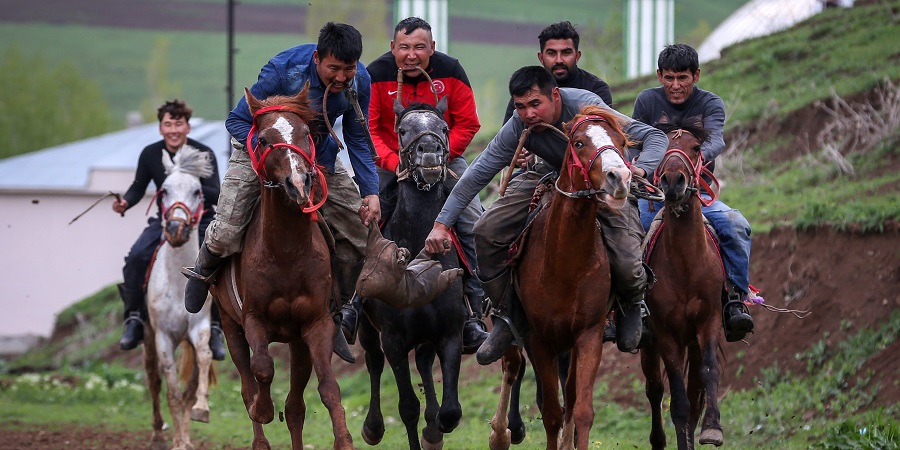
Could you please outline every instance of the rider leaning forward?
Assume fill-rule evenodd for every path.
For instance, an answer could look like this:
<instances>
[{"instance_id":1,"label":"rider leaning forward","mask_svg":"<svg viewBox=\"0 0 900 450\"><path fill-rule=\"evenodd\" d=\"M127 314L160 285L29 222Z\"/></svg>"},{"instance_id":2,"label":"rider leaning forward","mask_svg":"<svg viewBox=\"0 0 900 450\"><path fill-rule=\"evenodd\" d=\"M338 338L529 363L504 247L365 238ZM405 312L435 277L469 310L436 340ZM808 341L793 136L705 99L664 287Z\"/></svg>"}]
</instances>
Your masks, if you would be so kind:
<instances>
[{"instance_id":1,"label":"rider leaning forward","mask_svg":"<svg viewBox=\"0 0 900 450\"><path fill-rule=\"evenodd\" d=\"M636 98L633 115L634 119L655 125L665 118L670 122L686 122L692 119L700 119L710 138L700 146L704 161L711 162L707 167L712 171L715 167L715 158L725 150L724 136L725 106L721 98L715 94L701 89L695 85L700 79L698 56L694 49L684 44L667 45L659 55L657 75L661 86L642 91ZM723 297L724 309L724 324L727 341L740 340L755 327L745 303L749 290L749 263L751 246L750 225L743 215L720 200L716 200L711 205L702 207L702 213L712 225L716 231L726 272L726 285ZM662 209L663 203L655 203L655 209L651 212L649 200L640 199L639 205L643 227L648 231L655 215ZM705 199L710 197L704 192Z\"/></svg>"},{"instance_id":2,"label":"rider leaning forward","mask_svg":"<svg viewBox=\"0 0 900 450\"><path fill-rule=\"evenodd\" d=\"M274 56L261 70L258 80L249 90L257 98L264 99L274 95L295 96L309 83L309 98L313 109L322 113L323 97L327 94L327 111L308 127L316 148L317 163L323 166L328 189L327 201L318 211L335 237L336 245L333 256L337 261L342 304L350 298L365 257L368 223L381 217L375 164L367 143L365 120L360 123L347 90L355 91L363 116L369 112L370 80L364 66L359 62L362 52L362 39L358 30L347 24L328 22L320 31L317 44L305 44L288 49ZM190 313L200 310L205 301L209 286L207 279L219 268L224 259L241 251L244 233L260 195L260 180L251 167L249 155L244 145L253 122L246 100L242 98L226 119L226 127L231 135L234 148L224 180L215 219L210 225L210 232L193 269L197 276L190 279L186 288L185 307ZM325 119L331 124L343 115L343 134L356 180L352 179L337 156L339 147L326 128ZM338 330L335 336L335 353L345 360L353 361L353 356L343 334ZM339 321L338 305L334 304L335 322Z\"/></svg>"},{"instance_id":3,"label":"rider leaning forward","mask_svg":"<svg viewBox=\"0 0 900 450\"><path fill-rule=\"evenodd\" d=\"M467 75L457 59L436 51L430 24L420 18L411 17L402 20L396 25L390 51L382 55L367 66L372 82L372 98L369 109L369 123L374 144L380 157L377 161L383 222L389 220L395 208L398 189L398 173L404 169L400 166L398 137L395 128L394 102L402 95L401 106L406 107L413 103L425 103L436 106L436 98L447 100L447 109L444 116L449 128L449 156L448 169L452 173L444 183L450 190L469 166L462 155L480 127L473 94ZM465 293L475 314L467 319L463 332L463 350L474 352L488 335L479 314L484 292L476 276L466 278ZM477 195L463 209L455 226L468 266L474 270L476 266L473 226L484 211ZM349 341L354 341L362 300L355 296L350 305L344 308L342 325ZM398 70L403 70L402 86L398 86L397 78ZM422 75L421 68L429 75Z\"/></svg>"},{"instance_id":4,"label":"rider leaning forward","mask_svg":"<svg viewBox=\"0 0 900 450\"><path fill-rule=\"evenodd\" d=\"M168 157L173 159L177 152L187 145L209 154L213 168L213 175L200 179L205 208L199 224L199 245L204 240L205 232L214 217L214 206L219 198L220 184L215 155L210 148L188 137L192 110L183 100L167 102L158 108L159 131L163 139L145 147L139 157L134 180L125 194L113 201L112 210L120 214L139 203L151 181L159 188L165 180L167 175L161 159L162 149ZM118 286L125 308L125 320L123 334L119 342L121 350L132 350L144 339L144 323L147 319L147 308L144 287L145 279L154 254L162 239L161 215L159 210L161 199L157 199L157 214L148 219L147 225L126 256L123 268L123 283ZM224 360L225 354L220 315L217 305L213 305L211 312L211 333L209 346L215 360Z\"/></svg>"},{"instance_id":5,"label":"rider leaning forward","mask_svg":"<svg viewBox=\"0 0 900 450\"><path fill-rule=\"evenodd\" d=\"M442 244L464 208L513 158L520 136L525 128L540 123L547 123L561 130L563 122L571 120L583 105L592 104L609 108L597 94L578 89L559 88L552 74L542 66L528 66L513 72L508 86L517 112L503 127L456 185L437 219L426 241L426 249L431 253L446 252ZM476 354L479 364L488 364L500 358L514 340L513 326L521 336L528 326L510 282L511 274L507 262L509 247L524 228L533 194L544 174L529 170L510 181L506 194L493 203L476 224L476 252L478 259L478 273L486 294L498 308L492 332ZM598 217L609 256L613 281L620 303L617 319L617 346L622 351L633 351L639 344L642 331L642 317L646 311L643 301L648 282L648 275L641 261L640 243L643 235L636 204L629 201L619 214L600 211ZM616 113L625 123L625 130L632 139L641 143L642 150L630 169L637 175L644 176L653 171L660 161L667 146L667 139L661 131L620 114ZM537 128L528 137L524 146L542 159L549 169L559 172L568 142L550 130Z\"/></svg>"}]
</instances>

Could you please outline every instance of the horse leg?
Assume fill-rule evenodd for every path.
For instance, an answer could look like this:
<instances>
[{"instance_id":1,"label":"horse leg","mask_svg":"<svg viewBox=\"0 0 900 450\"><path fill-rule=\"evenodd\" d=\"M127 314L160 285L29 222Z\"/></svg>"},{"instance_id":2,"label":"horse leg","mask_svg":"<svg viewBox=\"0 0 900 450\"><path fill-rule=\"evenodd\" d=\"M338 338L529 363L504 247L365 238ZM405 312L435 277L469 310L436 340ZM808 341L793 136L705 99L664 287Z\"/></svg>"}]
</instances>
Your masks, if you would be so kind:
<instances>
[{"instance_id":1,"label":"horse leg","mask_svg":"<svg viewBox=\"0 0 900 450\"><path fill-rule=\"evenodd\" d=\"M661 403L664 392L660 363L660 357L655 344L641 348L641 368L646 381L645 388L645 394L650 404L651 412L651 431L649 439L653 450L664 450L666 446L665 428L663 424Z\"/></svg>"},{"instance_id":2,"label":"horse leg","mask_svg":"<svg viewBox=\"0 0 900 450\"><path fill-rule=\"evenodd\" d=\"M519 366L519 368L511 389L510 402L509 408L507 416L508 420L508 427L510 434L511 443L517 445L524 441L526 431L524 423L521 416L520 407L520 392L522 383L526 369L526 365L523 359ZM520 351L520 359L524 357Z\"/></svg>"},{"instance_id":3,"label":"horse leg","mask_svg":"<svg viewBox=\"0 0 900 450\"><path fill-rule=\"evenodd\" d=\"M492 450L505 450L509 449L511 436L507 414L509 406L511 391L523 364L523 359L520 349L514 346L510 346L501 361L503 377L501 381L500 396L497 409L491 420L491 431L489 439L489 448Z\"/></svg>"},{"instance_id":4,"label":"horse leg","mask_svg":"<svg viewBox=\"0 0 900 450\"><path fill-rule=\"evenodd\" d=\"M205 423L209 423L209 408L208 397L212 366L212 353L209 347L209 341L211 333L208 323L204 318L204 321L198 324L194 328L189 335L189 339L193 347L196 358L196 369L194 373L197 383L195 393L196 398L191 409L191 420ZM205 321L206 326L202 326Z\"/></svg>"},{"instance_id":5,"label":"horse leg","mask_svg":"<svg viewBox=\"0 0 900 450\"><path fill-rule=\"evenodd\" d=\"M677 450L688 450L692 448L692 443L688 440L689 402L682 373L683 373L684 350L678 347L674 340L657 339L669 382L671 400L670 411L672 421L676 431Z\"/></svg>"},{"instance_id":6,"label":"horse leg","mask_svg":"<svg viewBox=\"0 0 900 450\"><path fill-rule=\"evenodd\" d=\"M407 432L409 448L417 450L421 448L419 443L417 426L421 411L420 403L412 385L408 357L408 353L404 352L402 346L398 339L385 339L386 335L382 335L383 346L386 350L386 356L394 374L398 389L399 398L398 407L399 413Z\"/></svg>"},{"instance_id":7,"label":"horse leg","mask_svg":"<svg viewBox=\"0 0 900 450\"><path fill-rule=\"evenodd\" d=\"M430 344L423 344L416 348L415 355L416 367L422 379L426 403L424 415L426 424L422 432L422 436L421 445L425 450L442 448L443 442L443 435L438 422L438 416L440 405L437 401L432 370L435 354L434 346Z\"/></svg>"},{"instance_id":8,"label":"horse leg","mask_svg":"<svg viewBox=\"0 0 900 450\"><path fill-rule=\"evenodd\" d=\"M257 390L249 405L248 412L251 420L264 424L270 423L274 418L274 406L271 396L271 385L274 378L274 362L268 351L269 342L266 330L259 318L251 315L244 318L244 334L252 354L249 360L250 370L256 382Z\"/></svg>"},{"instance_id":9,"label":"horse leg","mask_svg":"<svg viewBox=\"0 0 900 450\"><path fill-rule=\"evenodd\" d=\"M365 315L360 315L359 341L365 352L365 361L370 380L370 399L368 411L361 432L363 438L366 443L373 446L381 442L385 432L380 400L380 382L384 367L385 356L381 348L380 337L378 332Z\"/></svg>"},{"instance_id":10,"label":"horse leg","mask_svg":"<svg viewBox=\"0 0 900 450\"><path fill-rule=\"evenodd\" d=\"M249 344L245 338L243 327L227 314L222 314L222 326L231 358L240 376L241 382L241 396L249 415L250 409L259 387L250 368L250 353ZM264 433L264 429L260 423L253 421L251 416L253 433L252 450L271 450L270 445Z\"/></svg>"},{"instance_id":11,"label":"horse leg","mask_svg":"<svg viewBox=\"0 0 900 450\"><path fill-rule=\"evenodd\" d=\"M312 364L318 379L318 392L323 403L329 412L334 438L334 449L353 449L352 438L346 424L346 418L345 411L341 403L341 391L331 367L331 356L333 352L333 338L335 331L335 324L330 315L326 315L318 322L304 333L303 339L308 348ZM302 396L302 386L298 394ZM303 446L294 448L298 450Z\"/></svg>"},{"instance_id":12,"label":"horse leg","mask_svg":"<svg viewBox=\"0 0 900 450\"><path fill-rule=\"evenodd\" d=\"M716 352L718 348L718 323L714 333L710 332L703 348L701 375L705 387L706 401L706 407L703 419L699 441L701 445L711 444L719 447L725 442L720 422L720 414L717 401L717 397L720 374Z\"/></svg>"},{"instance_id":13,"label":"horse leg","mask_svg":"<svg viewBox=\"0 0 900 450\"><path fill-rule=\"evenodd\" d=\"M683 372L687 377L687 385L686 389L688 402L690 406L687 428L687 438L693 447L695 433L704 405L705 388L701 376L702 355L699 346L695 343L690 343L687 349L687 367Z\"/></svg>"},{"instance_id":14,"label":"horse leg","mask_svg":"<svg viewBox=\"0 0 900 450\"><path fill-rule=\"evenodd\" d=\"M152 405L152 425L153 431L151 439L151 450L168 450L168 447L165 436L162 431L164 423L161 413L160 405L161 379L159 371L159 365L155 339L150 337L155 335L153 328L149 326L149 321L145 326L144 353L144 365L147 376L147 383Z\"/></svg>"},{"instance_id":15,"label":"horse leg","mask_svg":"<svg viewBox=\"0 0 900 450\"><path fill-rule=\"evenodd\" d=\"M290 354L290 386L285 405L284 416L291 437L292 449L298 450L303 448L302 435L306 411L306 407L303 397L303 393L309 381L312 369L309 349L303 341L296 340L289 342Z\"/></svg>"},{"instance_id":16,"label":"horse leg","mask_svg":"<svg viewBox=\"0 0 900 450\"><path fill-rule=\"evenodd\" d=\"M564 442L563 448L572 448L573 439L577 439L574 448L587 449L589 444L589 437L595 414L593 406L593 392L602 356L602 336L604 323L600 322L592 332L583 332L570 354L570 364L567 372L574 375L567 377L565 402L566 414L566 426L563 434ZM574 423L574 430L569 426Z\"/></svg>"},{"instance_id":17,"label":"horse leg","mask_svg":"<svg viewBox=\"0 0 900 450\"><path fill-rule=\"evenodd\" d=\"M164 378L166 383L167 391L167 401L172 418L174 435L174 444L173 449L178 450L182 450L186 448L185 439L187 433L185 429L185 403L183 397L183 393L180 388L175 357L176 352L175 343L165 332L156 333L155 338L158 357L159 370Z\"/></svg>"},{"instance_id":18,"label":"horse leg","mask_svg":"<svg viewBox=\"0 0 900 450\"><path fill-rule=\"evenodd\" d=\"M444 433L450 433L458 426L462 416L462 408L458 397L459 375L462 355L461 350L462 346L461 339L454 336L444 340L438 348L438 356L440 360L443 383L443 392L438 419L440 430Z\"/></svg>"},{"instance_id":19,"label":"horse leg","mask_svg":"<svg viewBox=\"0 0 900 450\"><path fill-rule=\"evenodd\" d=\"M557 372L558 361L549 349L539 341L532 341L533 356L532 360L535 370L539 374L543 396L542 419L546 434L548 450L554 450L558 448L560 432L563 421L563 411L559 399L559 382Z\"/></svg>"}]
</instances>

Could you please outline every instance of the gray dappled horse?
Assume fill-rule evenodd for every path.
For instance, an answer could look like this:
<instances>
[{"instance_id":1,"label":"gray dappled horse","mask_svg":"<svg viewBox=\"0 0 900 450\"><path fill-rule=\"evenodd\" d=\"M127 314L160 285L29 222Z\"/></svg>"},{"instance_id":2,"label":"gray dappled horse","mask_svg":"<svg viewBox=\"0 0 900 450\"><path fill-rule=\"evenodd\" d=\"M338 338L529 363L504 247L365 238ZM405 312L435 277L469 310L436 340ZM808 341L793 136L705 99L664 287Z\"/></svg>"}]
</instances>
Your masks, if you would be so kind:
<instances>
[{"instance_id":1,"label":"gray dappled horse","mask_svg":"<svg viewBox=\"0 0 900 450\"><path fill-rule=\"evenodd\" d=\"M426 398L425 421L421 443L425 448L442 448L443 433L451 432L460 422L462 411L458 398L458 379L462 353L462 331L466 315L462 282L458 278L446 291L431 302L418 308L396 308L376 299L367 299L360 329L360 342L366 353L366 363L371 382L370 406L362 431L363 438L370 446L379 443L385 434L380 402L380 380L386 357L394 373L399 392L399 413L407 431L410 449L419 449L418 427L420 404L410 377L408 357L410 351L415 350L416 365L422 379ZM396 102L394 108L398 121L401 168L406 169L407 177L400 176L396 209L383 228L384 235L415 255L420 252L450 190L444 184L447 174L449 128L442 115L447 107L445 98L435 106L415 103L404 109ZM432 371L435 354L440 358L443 383L443 397L441 403L437 401ZM444 270L461 267L456 251L436 256Z\"/></svg>"}]
</instances>

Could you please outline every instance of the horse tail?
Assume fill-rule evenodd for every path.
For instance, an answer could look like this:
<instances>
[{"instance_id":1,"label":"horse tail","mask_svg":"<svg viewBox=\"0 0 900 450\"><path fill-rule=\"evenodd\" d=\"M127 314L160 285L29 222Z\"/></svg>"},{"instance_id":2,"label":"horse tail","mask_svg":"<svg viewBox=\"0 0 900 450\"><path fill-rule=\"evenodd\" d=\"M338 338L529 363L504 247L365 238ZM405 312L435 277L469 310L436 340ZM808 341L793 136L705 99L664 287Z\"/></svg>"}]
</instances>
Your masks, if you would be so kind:
<instances>
[{"instance_id":1,"label":"horse tail","mask_svg":"<svg viewBox=\"0 0 900 450\"><path fill-rule=\"evenodd\" d=\"M188 383L193 375L196 365L196 351L189 341L186 340L181 343L182 350L178 362L178 366L179 380L183 383ZM217 384L217 375L216 364L213 362L210 366L208 376L208 382L211 387Z\"/></svg>"}]
</instances>

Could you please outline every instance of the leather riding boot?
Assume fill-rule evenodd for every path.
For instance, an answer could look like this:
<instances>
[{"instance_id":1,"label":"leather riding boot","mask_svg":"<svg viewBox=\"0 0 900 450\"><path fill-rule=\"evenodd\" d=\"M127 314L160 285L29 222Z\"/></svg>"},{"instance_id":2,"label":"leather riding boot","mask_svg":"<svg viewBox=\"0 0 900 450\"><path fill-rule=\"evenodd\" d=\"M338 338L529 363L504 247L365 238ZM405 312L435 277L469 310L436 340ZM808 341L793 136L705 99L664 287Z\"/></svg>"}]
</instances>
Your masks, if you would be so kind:
<instances>
[{"instance_id":1,"label":"leather riding boot","mask_svg":"<svg viewBox=\"0 0 900 450\"><path fill-rule=\"evenodd\" d=\"M501 358L506 352L509 347L515 343L522 344L522 334L528 330L527 321L516 297L515 291L511 283L511 271L507 268L498 276L490 280L482 281L482 285L486 294L496 306L496 311L492 316L492 321L494 326L489 335L476 352L476 361L482 365L488 365Z\"/></svg>"},{"instance_id":2,"label":"leather riding boot","mask_svg":"<svg viewBox=\"0 0 900 450\"><path fill-rule=\"evenodd\" d=\"M637 350L641 341L643 329L643 319L647 314L647 309L642 295L626 303L620 300L620 309L615 313L616 340L617 348L622 352L633 352Z\"/></svg>"},{"instance_id":3,"label":"leather riding boot","mask_svg":"<svg viewBox=\"0 0 900 450\"><path fill-rule=\"evenodd\" d=\"M209 347L212 353L213 360L224 361L226 354L226 350L224 344L224 335L220 323L212 322L211 325L211 332L209 342Z\"/></svg>"},{"instance_id":4,"label":"leather riding boot","mask_svg":"<svg viewBox=\"0 0 900 450\"><path fill-rule=\"evenodd\" d=\"M341 312L335 305L334 301L330 302L332 316L336 326L333 341L333 352L343 360L349 363L355 363L355 358L342 330L342 325Z\"/></svg>"},{"instance_id":5,"label":"leather riding boot","mask_svg":"<svg viewBox=\"0 0 900 450\"><path fill-rule=\"evenodd\" d=\"M611 311L605 319L605 324L602 342L616 342L616 332L615 317L615 313Z\"/></svg>"},{"instance_id":6,"label":"leather riding boot","mask_svg":"<svg viewBox=\"0 0 900 450\"><path fill-rule=\"evenodd\" d=\"M358 293L354 292L353 296L348 303L342 306L341 313L341 329L348 344L355 344L357 338L359 323L359 317L362 313L363 303L363 299Z\"/></svg>"},{"instance_id":7,"label":"leather riding boot","mask_svg":"<svg viewBox=\"0 0 900 450\"><path fill-rule=\"evenodd\" d=\"M754 323L744 301L746 294L734 286L729 284L728 290L723 298L723 325L727 342L733 342L742 340L749 333L753 331L754 327Z\"/></svg>"},{"instance_id":8,"label":"leather riding boot","mask_svg":"<svg viewBox=\"0 0 900 450\"><path fill-rule=\"evenodd\" d=\"M141 311L145 309L143 291L126 288L124 282L117 285L120 295L123 300L125 312L123 332L119 342L121 350L125 351L133 349L144 340L144 325Z\"/></svg>"},{"instance_id":9,"label":"leather riding boot","mask_svg":"<svg viewBox=\"0 0 900 450\"><path fill-rule=\"evenodd\" d=\"M481 315L477 313L469 306L473 303L482 302L484 298L475 295L471 296L467 295L464 301L469 302L465 305L467 317L463 329L463 354L470 354L475 353L488 337L486 326L482 320Z\"/></svg>"},{"instance_id":10,"label":"leather riding boot","mask_svg":"<svg viewBox=\"0 0 900 450\"><path fill-rule=\"evenodd\" d=\"M201 247L194 267L186 267L182 269L182 273L189 279L185 289L185 309L191 313L197 313L202 309L206 301L209 291L209 278L216 272L223 262L224 258L218 256L211 253L205 243Z\"/></svg>"}]
</instances>

